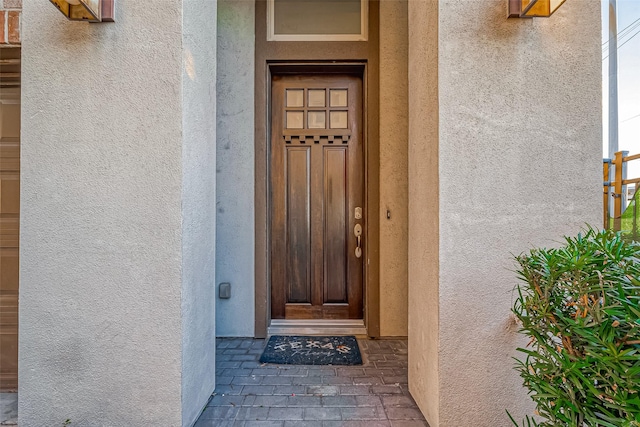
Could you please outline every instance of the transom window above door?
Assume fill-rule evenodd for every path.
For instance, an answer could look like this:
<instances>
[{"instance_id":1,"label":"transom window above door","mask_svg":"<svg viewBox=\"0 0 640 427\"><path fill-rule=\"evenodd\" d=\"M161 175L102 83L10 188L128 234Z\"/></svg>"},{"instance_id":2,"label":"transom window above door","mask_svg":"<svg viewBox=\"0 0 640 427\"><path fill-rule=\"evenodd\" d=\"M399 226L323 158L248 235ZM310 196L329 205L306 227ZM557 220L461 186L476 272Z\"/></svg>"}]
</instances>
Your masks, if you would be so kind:
<instances>
[{"instance_id":1,"label":"transom window above door","mask_svg":"<svg viewBox=\"0 0 640 427\"><path fill-rule=\"evenodd\" d=\"M367 41L368 0L267 0L268 41Z\"/></svg>"}]
</instances>

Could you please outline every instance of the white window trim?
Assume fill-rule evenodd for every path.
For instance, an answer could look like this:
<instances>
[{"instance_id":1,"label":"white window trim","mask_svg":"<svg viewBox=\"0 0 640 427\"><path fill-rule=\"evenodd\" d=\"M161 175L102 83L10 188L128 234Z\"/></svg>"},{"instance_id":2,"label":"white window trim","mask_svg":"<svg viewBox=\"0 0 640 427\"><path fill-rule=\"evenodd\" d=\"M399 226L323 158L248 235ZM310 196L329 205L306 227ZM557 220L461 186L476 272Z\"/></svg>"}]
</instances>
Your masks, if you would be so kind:
<instances>
[{"instance_id":1,"label":"white window trim","mask_svg":"<svg viewBox=\"0 0 640 427\"><path fill-rule=\"evenodd\" d=\"M274 16L275 12L274 0L267 0L267 40L270 41L367 41L368 37L368 0L361 0L361 34L275 34L275 20Z\"/></svg>"}]
</instances>

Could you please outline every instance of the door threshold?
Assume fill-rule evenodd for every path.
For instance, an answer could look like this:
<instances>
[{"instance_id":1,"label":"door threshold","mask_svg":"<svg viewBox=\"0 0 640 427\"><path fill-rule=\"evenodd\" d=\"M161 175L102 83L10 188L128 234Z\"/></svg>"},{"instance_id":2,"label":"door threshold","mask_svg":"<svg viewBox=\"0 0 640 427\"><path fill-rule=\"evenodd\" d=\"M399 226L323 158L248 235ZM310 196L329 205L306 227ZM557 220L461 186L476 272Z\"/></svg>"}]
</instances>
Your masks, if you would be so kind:
<instances>
[{"instance_id":1,"label":"door threshold","mask_svg":"<svg viewBox=\"0 0 640 427\"><path fill-rule=\"evenodd\" d=\"M335 320L315 319L272 319L268 328L267 332L269 336L274 335L348 335L367 336L367 330L362 319Z\"/></svg>"}]
</instances>

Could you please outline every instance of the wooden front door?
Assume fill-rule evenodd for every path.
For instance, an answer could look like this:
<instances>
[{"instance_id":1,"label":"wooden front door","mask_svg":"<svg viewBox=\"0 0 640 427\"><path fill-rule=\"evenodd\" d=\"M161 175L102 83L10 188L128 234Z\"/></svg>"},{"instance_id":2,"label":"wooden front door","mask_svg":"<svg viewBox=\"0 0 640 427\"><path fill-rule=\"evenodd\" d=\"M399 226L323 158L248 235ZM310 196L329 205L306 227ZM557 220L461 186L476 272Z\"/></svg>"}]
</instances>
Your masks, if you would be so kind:
<instances>
[{"instance_id":1,"label":"wooden front door","mask_svg":"<svg viewBox=\"0 0 640 427\"><path fill-rule=\"evenodd\" d=\"M18 271L20 192L20 51L16 48L0 48L0 249L0 391L17 391L18 383Z\"/></svg>"},{"instance_id":2,"label":"wooden front door","mask_svg":"<svg viewBox=\"0 0 640 427\"><path fill-rule=\"evenodd\" d=\"M271 319L363 319L363 270L365 225L364 202L364 175L362 123L362 79L356 76L333 74L304 74L300 75L276 75L272 77L270 159L271 312Z\"/></svg>"}]
</instances>

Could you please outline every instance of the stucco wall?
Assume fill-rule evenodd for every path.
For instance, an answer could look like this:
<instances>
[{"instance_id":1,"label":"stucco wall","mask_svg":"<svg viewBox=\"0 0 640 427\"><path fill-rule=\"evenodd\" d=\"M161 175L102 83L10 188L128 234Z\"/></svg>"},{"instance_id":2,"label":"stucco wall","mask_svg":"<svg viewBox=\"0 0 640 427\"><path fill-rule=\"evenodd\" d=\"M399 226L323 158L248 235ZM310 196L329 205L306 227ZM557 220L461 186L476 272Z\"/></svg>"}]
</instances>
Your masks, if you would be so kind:
<instances>
[{"instance_id":1,"label":"stucco wall","mask_svg":"<svg viewBox=\"0 0 640 427\"><path fill-rule=\"evenodd\" d=\"M551 246L565 234L576 234L585 223L599 224L601 209L601 158L600 3L596 0L566 3L551 19L506 19L506 2L499 0L484 2L463 2L440 0L438 9L439 177L439 368L439 414L429 420L432 427L508 425L505 408L520 417L532 409L520 379L512 368L516 345L524 343L511 319L512 290L516 282L512 255L540 245ZM428 395L420 395L415 383L411 390L427 414L432 411ZM411 276L411 286L419 299L419 277ZM422 37L428 30L416 28L410 39ZM421 176L415 169L410 172L410 181ZM419 226L410 221L410 236ZM410 318L419 315L415 309L410 312ZM416 346L409 353L415 358ZM410 204L410 219L415 212Z\"/></svg>"},{"instance_id":2,"label":"stucco wall","mask_svg":"<svg viewBox=\"0 0 640 427\"><path fill-rule=\"evenodd\" d=\"M255 33L254 24L255 8L254 1L220 0L218 4L217 133L217 180L216 287L222 282L231 282L231 298L223 300L216 298L216 319L218 336L253 336L255 317L255 241L254 196L255 192L254 171L255 167L254 128L254 55Z\"/></svg>"},{"instance_id":3,"label":"stucco wall","mask_svg":"<svg viewBox=\"0 0 640 427\"><path fill-rule=\"evenodd\" d=\"M183 2L183 52L182 85L183 120L182 245L182 426L189 426L193 424L215 387L215 284L216 148L216 2L209 0L188 0Z\"/></svg>"},{"instance_id":4,"label":"stucco wall","mask_svg":"<svg viewBox=\"0 0 640 427\"><path fill-rule=\"evenodd\" d=\"M408 1L409 53L409 144L408 167L409 182L408 225L408 277L409 281L408 298L409 367L408 372L410 392L432 427L437 427L439 422L440 385L439 380L439 302L439 234L438 138L438 1Z\"/></svg>"},{"instance_id":5,"label":"stucco wall","mask_svg":"<svg viewBox=\"0 0 640 427\"><path fill-rule=\"evenodd\" d=\"M380 48L380 147L380 257L380 332L382 336L407 336L407 296L408 288L407 283L408 177L407 165L408 135L408 44L407 0L382 0L380 4ZM391 215L387 219L387 210Z\"/></svg>"},{"instance_id":6,"label":"stucco wall","mask_svg":"<svg viewBox=\"0 0 640 427\"><path fill-rule=\"evenodd\" d=\"M212 252L213 235L195 236L214 226L197 222L211 219L213 214L182 211L213 204L212 174L205 171L215 159L211 146L213 125L198 122L203 116L215 114L211 104L216 89L209 84L214 75L210 69L203 70L203 80L192 84L185 78L185 95L207 88L183 106L183 73L188 71L182 48L192 48L200 41L183 34L183 2L158 0L151 9L146 2L118 1L115 23L93 24L69 22L48 2L24 2L22 86L23 84L20 324L20 357L19 421L22 426L61 425L66 418L81 426L182 425L183 411L187 420L207 402L201 396L213 383L210 378L197 378L198 384L181 385L184 380L210 371L213 358L197 340L212 336L211 307L205 307L206 288L211 286L212 267L202 263ZM215 5L207 5L202 20L186 8L184 25L205 26L205 19L215 13ZM196 72L212 64L195 55ZM200 116L182 117L197 110ZM183 124L194 127L183 132Z\"/></svg>"}]
</instances>

